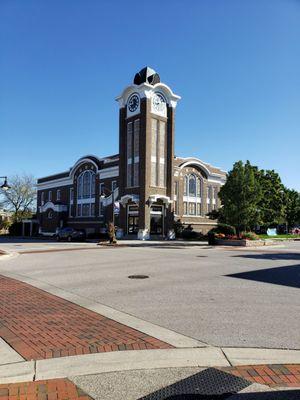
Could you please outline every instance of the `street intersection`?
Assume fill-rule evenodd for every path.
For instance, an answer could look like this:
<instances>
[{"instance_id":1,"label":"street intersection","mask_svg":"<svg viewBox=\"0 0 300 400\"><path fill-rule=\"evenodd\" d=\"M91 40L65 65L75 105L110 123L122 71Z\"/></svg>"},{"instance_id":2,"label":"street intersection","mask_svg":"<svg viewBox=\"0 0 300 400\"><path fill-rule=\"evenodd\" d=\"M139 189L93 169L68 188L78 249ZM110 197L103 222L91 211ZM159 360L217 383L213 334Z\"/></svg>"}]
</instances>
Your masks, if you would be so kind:
<instances>
[{"instance_id":1,"label":"street intersection","mask_svg":"<svg viewBox=\"0 0 300 400\"><path fill-rule=\"evenodd\" d=\"M216 390L218 380L227 382L230 396L234 393L264 391L273 399L298 398L294 397L273 397L283 388L300 388L300 340L299 331L300 243L296 242L252 250L246 249L213 248L204 243L146 243L124 242L118 247L98 246L94 243L73 244L42 241L32 242L13 241L0 243L0 248L10 253L0 260L0 370L0 400L15 398L11 393L26 391L28 400L41 398L40 388L51 398L137 399L142 398L168 398L165 393L180 394L180 390L193 391L201 382L202 395L210 396L214 391L202 382L214 379ZM131 275L147 275L147 279L127 279ZM283 396L300 396L297 389ZM127 387L124 395L121 382Z\"/></svg>"}]
</instances>

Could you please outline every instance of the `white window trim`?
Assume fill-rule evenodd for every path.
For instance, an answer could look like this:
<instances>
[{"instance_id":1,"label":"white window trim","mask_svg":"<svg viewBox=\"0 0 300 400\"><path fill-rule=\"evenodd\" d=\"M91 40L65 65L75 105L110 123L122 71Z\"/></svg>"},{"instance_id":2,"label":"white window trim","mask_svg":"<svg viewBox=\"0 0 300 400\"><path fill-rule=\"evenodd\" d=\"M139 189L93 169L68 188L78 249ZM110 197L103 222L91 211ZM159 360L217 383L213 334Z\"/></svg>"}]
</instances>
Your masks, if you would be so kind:
<instances>
[{"instance_id":1,"label":"white window trim","mask_svg":"<svg viewBox=\"0 0 300 400\"><path fill-rule=\"evenodd\" d=\"M201 205L200 210L200 214L197 213L197 204L202 204L202 198L201 194L203 193L203 181L201 177L200 177L196 174L192 172L193 173L189 173L184 176L184 185L186 185L186 193L183 197L183 202L187 203L187 210L188 214L183 214L184 217L203 217L203 210ZM196 181L196 195L194 196L190 196L189 193L189 184L190 176L194 176ZM190 214L189 211L189 204L191 203L196 204L195 208L196 213L194 214ZM200 183L200 197L198 194L198 186Z\"/></svg>"}]
</instances>

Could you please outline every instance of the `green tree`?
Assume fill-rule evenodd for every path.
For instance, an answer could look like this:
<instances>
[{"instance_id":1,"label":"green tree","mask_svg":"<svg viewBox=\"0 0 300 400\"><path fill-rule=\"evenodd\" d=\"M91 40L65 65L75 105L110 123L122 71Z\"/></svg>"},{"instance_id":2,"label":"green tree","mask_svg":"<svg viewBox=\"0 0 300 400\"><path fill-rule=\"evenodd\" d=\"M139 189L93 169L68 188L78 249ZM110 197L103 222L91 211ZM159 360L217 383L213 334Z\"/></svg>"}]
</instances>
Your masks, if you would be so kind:
<instances>
[{"instance_id":1,"label":"green tree","mask_svg":"<svg viewBox=\"0 0 300 400\"><path fill-rule=\"evenodd\" d=\"M285 214L285 220L287 224L288 229L300 224L300 193L296 191L291 189L285 188L285 197L286 201Z\"/></svg>"},{"instance_id":2,"label":"green tree","mask_svg":"<svg viewBox=\"0 0 300 400\"><path fill-rule=\"evenodd\" d=\"M235 227L238 233L244 230L248 230L252 228L260 222L258 204L260 201L262 196L259 180L257 177L257 168L252 166L248 160L245 164L241 161L237 161L234 165L232 170L228 173L227 180L223 187L220 190L219 195L222 204L221 215L224 222Z\"/></svg>"},{"instance_id":3,"label":"green tree","mask_svg":"<svg viewBox=\"0 0 300 400\"><path fill-rule=\"evenodd\" d=\"M260 219L261 224L268 227L273 225L274 226L285 222L286 195L284 186L281 181L280 175L273 170L265 170L267 171L257 169L256 172L257 178L259 182L261 190L261 198L258 204Z\"/></svg>"}]
</instances>

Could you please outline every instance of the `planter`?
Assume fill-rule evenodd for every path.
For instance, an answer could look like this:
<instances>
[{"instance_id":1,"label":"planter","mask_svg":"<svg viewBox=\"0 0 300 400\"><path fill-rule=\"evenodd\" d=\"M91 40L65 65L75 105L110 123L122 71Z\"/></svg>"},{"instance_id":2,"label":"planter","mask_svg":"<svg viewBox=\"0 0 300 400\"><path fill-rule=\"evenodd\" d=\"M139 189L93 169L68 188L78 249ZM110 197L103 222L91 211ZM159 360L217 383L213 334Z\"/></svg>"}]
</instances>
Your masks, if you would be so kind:
<instances>
[{"instance_id":1,"label":"planter","mask_svg":"<svg viewBox=\"0 0 300 400\"><path fill-rule=\"evenodd\" d=\"M270 245L274 244L272 241L258 240L235 239L229 240L224 239L220 239L216 238L215 241L216 245L229 246L234 246L249 247L253 247Z\"/></svg>"}]
</instances>

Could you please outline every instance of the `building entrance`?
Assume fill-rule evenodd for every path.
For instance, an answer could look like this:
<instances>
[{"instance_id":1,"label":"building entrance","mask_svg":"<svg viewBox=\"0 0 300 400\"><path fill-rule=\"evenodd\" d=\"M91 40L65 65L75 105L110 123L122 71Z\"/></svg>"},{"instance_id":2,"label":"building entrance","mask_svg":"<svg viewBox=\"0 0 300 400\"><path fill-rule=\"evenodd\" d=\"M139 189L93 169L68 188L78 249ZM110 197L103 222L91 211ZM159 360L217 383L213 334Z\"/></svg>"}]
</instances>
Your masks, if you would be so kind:
<instances>
[{"instance_id":1,"label":"building entrance","mask_svg":"<svg viewBox=\"0 0 300 400\"><path fill-rule=\"evenodd\" d=\"M163 235L164 230L163 211L163 206L153 206L151 207L150 218L150 234L153 235Z\"/></svg>"},{"instance_id":2,"label":"building entrance","mask_svg":"<svg viewBox=\"0 0 300 400\"><path fill-rule=\"evenodd\" d=\"M128 214L127 233L130 234L137 234L139 229L139 216L138 207L136 206L131 206L133 205L129 206L128 207Z\"/></svg>"}]
</instances>

